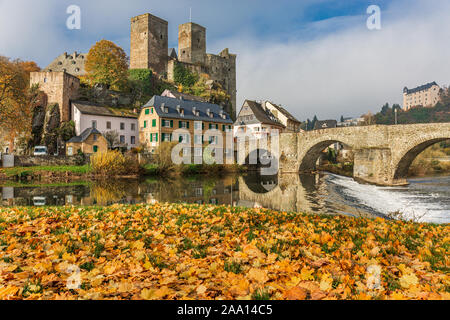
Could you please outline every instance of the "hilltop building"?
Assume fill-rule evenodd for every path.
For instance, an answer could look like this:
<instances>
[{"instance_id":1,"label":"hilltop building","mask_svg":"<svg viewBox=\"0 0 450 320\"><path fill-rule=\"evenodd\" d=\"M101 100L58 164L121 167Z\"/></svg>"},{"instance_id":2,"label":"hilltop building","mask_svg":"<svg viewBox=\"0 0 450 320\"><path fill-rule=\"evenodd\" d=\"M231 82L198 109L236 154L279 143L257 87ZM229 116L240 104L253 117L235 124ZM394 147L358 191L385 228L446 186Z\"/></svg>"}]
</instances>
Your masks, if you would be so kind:
<instances>
[{"instance_id":1,"label":"hilltop building","mask_svg":"<svg viewBox=\"0 0 450 320\"><path fill-rule=\"evenodd\" d=\"M234 118L236 111L236 54L230 54L228 49L223 50L219 55L211 54L206 53L206 29L200 25L190 22L179 26L178 41L178 55L174 49L168 49L168 22L160 18L148 13L131 18L131 31L130 68L150 69L161 76L170 80L174 81L174 69L177 64L181 64L192 72L199 74L207 74L211 80L217 81L230 96L231 100L231 108L225 111Z\"/></svg>"},{"instance_id":2,"label":"hilltop building","mask_svg":"<svg viewBox=\"0 0 450 320\"><path fill-rule=\"evenodd\" d=\"M85 64L87 53L77 53L76 51L70 55L66 52L57 57L54 61L49 64L43 71L48 72L65 72L73 76L78 77L86 75L85 68Z\"/></svg>"},{"instance_id":3,"label":"hilltop building","mask_svg":"<svg viewBox=\"0 0 450 320\"><path fill-rule=\"evenodd\" d=\"M267 108L262 103L250 100L246 100L241 109L234 125L234 135L237 136L243 134L249 135L257 139L268 137L270 134L271 130L279 130L279 132L284 132L286 128L280 120Z\"/></svg>"},{"instance_id":4,"label":"hilltop building","mask_svg":"<svg viewBox=\"0 0 450 320\"><path fill-rule=\"evenodd\" d=\"M169 97L155 96L142 108L139 118L140 143L146 145L150 152L155 152L162 142L168 142L177 141L185 144L184 153L187 153L189 148L194 149L193 153L195 157L201 156L205 147L210 144L215 145L220 140L219 133L222 137L224 145L215 148L215 154L222 151L225 157L233 157L233 149L226 149L226 133L232 130L233 121L229 115L218 105L197 101L180 99ZM179 136L175 136L174 131L178 129L186 129L189 133L183 134ZM217 130L216 134L208 133L207 130Z\"/></svg>"},{"instance_id":5,"label":"hilltop building","mask_svg":"<svg viewBox=\"0 0 450 320\"><path fill-rule=\"evenodd\" d=\"M440 87L436 82L432 82L425 85L420 86L413 89L408 89L406 86L403 91L403 107L405 111L417 106L429 107L433 107L438 103L440 99L439 94L440 96Z\"/></svg>"}]
</instances>

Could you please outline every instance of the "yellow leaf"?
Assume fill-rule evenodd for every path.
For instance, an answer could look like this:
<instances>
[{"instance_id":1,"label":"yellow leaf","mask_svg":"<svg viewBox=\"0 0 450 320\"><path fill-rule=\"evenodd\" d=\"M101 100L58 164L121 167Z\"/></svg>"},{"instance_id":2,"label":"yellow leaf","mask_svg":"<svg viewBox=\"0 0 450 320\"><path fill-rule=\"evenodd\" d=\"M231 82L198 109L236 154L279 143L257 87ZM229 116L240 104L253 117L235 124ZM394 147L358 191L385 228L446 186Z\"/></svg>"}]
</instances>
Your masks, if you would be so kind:
<instances>
[{"instance_id":1,"label":"yellow leaf","mask_svg":"<svg viewBox=\"0 0 450 320\"><path fill-rule=\"evenodd\" d=\"M324 274L321 279L320 285L320 289L323 291L328 291L332 289L332 284L333 280L331 276L328 274Z\"/></svg>"},{"instance_id":2,"label":"yellow leaf","mask_svg":"<svg viewBox=\"0 0 450 320\"><path fill-rule=\"evenodd\" d=\"M1 288L0 289L0 299L3 299L9 296L11 296L15 294L19 289L18 287L12 286L7 286L9 287Z\"/></svg>"},{"instance_id":3,"label":"yellow leaf","mask_svg":"<svg viewBox=\"0 0 450 320\"><path fill-rule=\"evenodd\" d=\"M402 276L399 280L399 282L402 287L406 289L408 289L412 286L414 286L418 284L418 279L415 274L411 273L410 274L406 274Z\"/></svg>"},{"instance_id":4,"label":"yellow leaf","mask_svg":"<svg viewBox=\"0 0 450 320\"><path fill-rule=\"evenodd\" d=\"M253 268L249 270L248 274L248 278L259 283L264 283L268 281L269 279L267 275L267 271L259 269Z\"/></svg>"},{"instance_id":5,"label":"yellow leaf","mask_svg":"<svg viewBox=\"0 0 450 320\"><path fill-rule=\"evenodd\" d=\"M314 277L312 275L314 272L314 270L303 267L300 274L300 279L304 281L313 280L314 280Z\"/></svg>"}]
</instances>

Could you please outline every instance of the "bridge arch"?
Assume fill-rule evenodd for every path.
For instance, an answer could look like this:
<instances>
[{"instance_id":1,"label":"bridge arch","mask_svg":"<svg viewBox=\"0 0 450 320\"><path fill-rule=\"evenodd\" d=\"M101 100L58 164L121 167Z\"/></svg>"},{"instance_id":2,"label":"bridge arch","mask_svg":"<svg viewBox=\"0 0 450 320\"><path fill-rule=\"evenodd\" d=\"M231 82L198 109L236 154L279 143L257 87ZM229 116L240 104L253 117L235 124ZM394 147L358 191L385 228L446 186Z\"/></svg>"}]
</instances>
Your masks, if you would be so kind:
<instances>
[{"instance_id":1,"label":"bridge arch","mask_svg":"<svg viewBox=\"0 0 450 320\"><path fill-rule=\"evenodd\" d=\"M347 146L353 150L352 146L345 142L340 139L328 139L319 141L314 144L305 150L304 155L300 159L300 169L299 167L300 172L310 172L316 170L316 165L317 161L321 155L324 150L334 144L339 144Z\"/></svg>"},{"instance_id":2,"label":"bridge arch","mask_svg":"<svg viewBox=\"0 0 450 320\"><path fill-rule=\"evenodd\" d=\"M408 176L408 172L409 168L416 157L428 148L435 144L446 141L446 140L450 140L450 135L446 135L441 137L423 138L418 140L414 140L410 143L408 143L404 149L400 152L400 156L395 160L393 164L394 172L394 180L404 179Z\"/></svg>"}]
</instances>

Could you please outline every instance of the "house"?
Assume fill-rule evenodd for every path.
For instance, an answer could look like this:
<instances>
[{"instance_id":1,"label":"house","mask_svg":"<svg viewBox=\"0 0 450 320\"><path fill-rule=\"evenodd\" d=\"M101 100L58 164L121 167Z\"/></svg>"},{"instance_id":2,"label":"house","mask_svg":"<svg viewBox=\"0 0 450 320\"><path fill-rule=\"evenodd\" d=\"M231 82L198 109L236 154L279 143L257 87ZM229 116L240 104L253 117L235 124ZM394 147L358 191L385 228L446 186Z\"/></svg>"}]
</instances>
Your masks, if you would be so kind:
<instances>
[{"instance_id":1,"label":"house","mask_svg":"<svg viewBox=\"0 0 450 320\"><path fill-rule=\"evenodd\" d=\"M419 106L428 107L432 107L436 105L440 100L440 87L436 82L432 82L427 84L417 87L413 89L408 89L406 86L403 91L403 107L405 111L406 111L413 107Z\"/></svg>"},{"instance_id":2,"label":"house","mask_svg":"<svg viewBox=\"0 0 450 320\"><path fill-rule=\"evenodd\" d=\"M238 115L237 119L234 125L234 134L235 136L243 134L249 135L257 139L260 139L268 136L271 130L279 130L279 132L283 132L286 128L273 113L263 106L263 104L255 101L246 100Z\"/></svg>"},{"instance_id":3,"label":"house","mask_svg":"<svg viewBox=\"0 0 450 320\"><path fill-rule=\"evenodd\" d=\"M101 106L86 102L76 102L72 102L72 118L75 123L75 131L78 136L88 128L95 128L103 134L107 132L114 131L118 133L119 145L116 147L125 147L129 149L139 146L139 134L137 114L134 113L129 110L124 110Z\"/></svg>"},{"instance_id":4,"label":"house","mask_svg":"<svg viewBox=\"0 0 450 320\"><path fill-rule=\"evenodd\" d=\"M265 101L264 103L263 101L263 106L271 112L285 127L285 132L292 133L296 133L300 132L300 130L301 122L298 120L284 108L271 102L267 101Z\"/></svg>"},{"instance_id":5,"label":"house","mask_svg":"<svg viewBox=\"0 0 450 320\"><path fill-rule=\"evenodd\" d=\"M210 144L217 144L216 152L223 152L231 156L232 150L224 146L219 146L220 137L217 135L221 135L225 145L227 131L232 133L232 128L233 122L230 116L218 105L205 102L173 98L172 97L154 96L142 109L139 116L139 131L141 143L147 146L150 152L155 152L162 142L168 142L175 141L182 142L194 149L195 156L200 156L206 146ZM184 129L188 131L185 135L176 137L173 132L178 129ZM217 130L216 133L207 133L208 130Z\"/></svg>"},{"instance_id":6,"label":"house","mask_svg":"<svg viewBox=\"0 0 450 320\"><path fill-rule=\"evenodd\" d=\"M324 129L337 128L337 121L335 120L325 120L323 121L316 121L315 125L313 130L319 130Z\"/></svg>"},{"instance_id":7,"label":"house","mask_svg":"<svg viewBox=\"0 0 450 320\"><path fill-rule=\"evenodd\" d=\"M108 144L104 136L97 129L93 128L87 128L79 135L69 140L66 144L66 155L71 156L75 155L80 151L86 154L93 154L99 152L106 152L108 149Z\"/></svg>"}]
</instances>

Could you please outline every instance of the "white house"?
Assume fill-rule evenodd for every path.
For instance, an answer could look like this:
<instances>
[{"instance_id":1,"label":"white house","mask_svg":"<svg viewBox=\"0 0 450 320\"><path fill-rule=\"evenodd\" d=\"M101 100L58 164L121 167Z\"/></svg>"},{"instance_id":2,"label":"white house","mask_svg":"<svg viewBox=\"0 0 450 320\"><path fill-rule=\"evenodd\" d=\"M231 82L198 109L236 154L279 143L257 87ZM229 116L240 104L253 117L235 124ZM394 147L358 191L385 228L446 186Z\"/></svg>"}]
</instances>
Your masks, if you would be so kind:
<instances>
[{"instance_id":1,"label":"white house","mask_svg":"<svg viewBox=\"0 0 450 320\"><path fill-rule=\"evenodd\" d=\"M118 134L120 146L125 146L129 149L139 146L139 132L137 114L129 111L115 109L96 105L86 102L72 102L71 119L74 121L76 134L78 137L85 130L89 128L95 128L103 134L110 131L116 131Z\"/></svg>"}]
</instances>

